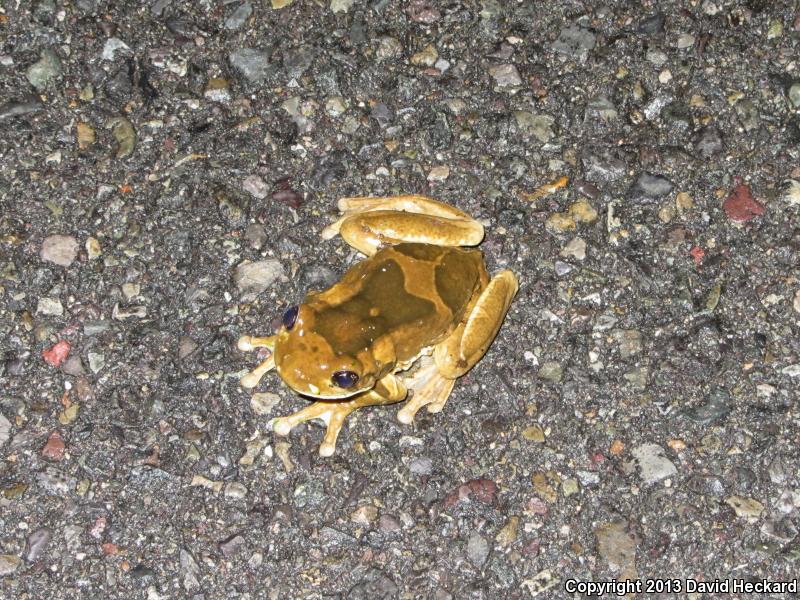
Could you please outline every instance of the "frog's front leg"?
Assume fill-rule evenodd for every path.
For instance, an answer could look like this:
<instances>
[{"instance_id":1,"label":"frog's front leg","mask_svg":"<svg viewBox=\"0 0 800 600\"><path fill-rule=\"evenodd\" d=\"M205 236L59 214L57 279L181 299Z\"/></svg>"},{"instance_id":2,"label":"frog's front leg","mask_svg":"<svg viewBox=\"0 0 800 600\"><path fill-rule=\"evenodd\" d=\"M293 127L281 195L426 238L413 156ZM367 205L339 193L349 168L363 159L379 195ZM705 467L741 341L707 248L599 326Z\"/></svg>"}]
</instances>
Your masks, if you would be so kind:
<instances>
[{"instance_id":1,"label":"frog's front leg","mask_svg":"<svg viewBox=\"0 0 800 600\"><path fill-rule=\"evenodd\" d=\"M367 256L371 256L384 247L403 242L418 242L444 246L474 246L480 243L484 235L483 225L465 213L453 207L424 196L406 195L390 197L343 198L339 202L339 210L343 213L342 217L323 230L322 237L328 239L340 233L347 243Z\"/></svg>"},{"instance_id":2,"label":"frog's front leg","mask_svg":"<svg viewBox=\"0 0 800 600\"><path fill-rule=\"evenodd\" d=\"M275 341L277 336L272 336L264 337L244 336L240 337L237 343L238 349L244 352L263 347L269 348L271 355L255 368L240 379L240 382L243 387L250 389L256 387L264 374L271 370L275 367L274 354Z\"/></svg>"},{"instance_id":3,"label":"frog's front leg","mask_svg":"<svg viewBox=\"0 0 800 600\"><path fill-rule=\"evenodd\" d=\"M513 298L518 290L518 282L514 272L507 270L496 275L473 303L464 319L451 335L434 347L434 365L428 367L409 385L414 391L414 397L398 412L398 420L407 424L411 423L419 409L427 405L428 411L433 413L441 411L452 390L454 380L469 371L484 355L497 334Z\"/></svg>"},{"instance_id":4,"label":"frog's front leg","mask_svg":"<svg viewBox=\"0 0 800 600\"><path fill-rule=\"evenodd\" d=\"M387 375L377 383L373 389L345 400L333 400L317 401L305 408L290 415L275 419L273 423L273 430L277 435L286 436L297 425L303 422L315 419L319 419L326 423L326 432L323 440L319 448L319 455L325 457L330 456L334 453L337 439L346 418L351 413L359 408L374 405L391 404L403 400L407 394L407 389L394 375Z\"/></svg>"}]
</instances>

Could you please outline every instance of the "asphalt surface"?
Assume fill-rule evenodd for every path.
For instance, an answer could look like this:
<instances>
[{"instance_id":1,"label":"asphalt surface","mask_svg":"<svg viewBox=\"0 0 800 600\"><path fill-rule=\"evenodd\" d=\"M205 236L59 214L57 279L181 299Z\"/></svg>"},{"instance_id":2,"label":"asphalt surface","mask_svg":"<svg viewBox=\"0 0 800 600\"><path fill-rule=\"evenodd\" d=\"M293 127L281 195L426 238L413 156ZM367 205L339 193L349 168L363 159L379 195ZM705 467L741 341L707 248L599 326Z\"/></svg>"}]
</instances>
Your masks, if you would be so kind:
<instances>
[{"instance_id":1,"label":"asphalt surface","mask_svg":"<svg viewBox=\"0 0 800 600\"><path fill-rule=\"evenodd\" d=\"M682 3L265 1L129 2L45 0L3 3L0 16L0 583L3 598L563 598L590 591L588 583L630 580L644 598L798 597L774 582L798 582L800 474L800 10L795 2L702 0ZM337 197L423 193L462 208L486 224L483 249L490 272L512 268L522 287L487 357L458 382L444 411L402 426L393 407L365 408L349 419L331 459L316 455L325 429L312 422L283 438L272 435L270 420L306 405L271 373L251 393L237 381L259 358L235 348L241 334L269 334L307 290L328 286L360 257L338 238L323 242L318 234L334 217ZM726 585L760 582L754 593L697 587L717 579Z\"/></svg>"}]
</instances>

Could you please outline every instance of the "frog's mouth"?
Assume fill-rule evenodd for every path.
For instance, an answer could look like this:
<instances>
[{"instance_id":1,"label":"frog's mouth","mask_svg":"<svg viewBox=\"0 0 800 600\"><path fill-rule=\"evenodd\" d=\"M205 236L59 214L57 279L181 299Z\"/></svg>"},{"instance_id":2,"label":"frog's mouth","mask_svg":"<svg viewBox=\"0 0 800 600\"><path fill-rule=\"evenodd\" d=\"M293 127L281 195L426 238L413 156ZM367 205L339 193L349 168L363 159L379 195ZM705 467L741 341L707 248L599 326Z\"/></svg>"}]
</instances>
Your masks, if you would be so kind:
<instances>
[{"instance_id":1,"label":"frog's mouth","mask_svg":"<svg viewBox=\"0 0 800 600\"><path fill-rule=\"evenodd\" d=\"M299 385L296 383L293 385L286 383L297 393L305 397L323 401L327 400L334 401L347 399L365 392L369 390L371 386L347 390L330 388L323 391L315 384L308 382L303 382Z\"/></svg>"}]
</instances>

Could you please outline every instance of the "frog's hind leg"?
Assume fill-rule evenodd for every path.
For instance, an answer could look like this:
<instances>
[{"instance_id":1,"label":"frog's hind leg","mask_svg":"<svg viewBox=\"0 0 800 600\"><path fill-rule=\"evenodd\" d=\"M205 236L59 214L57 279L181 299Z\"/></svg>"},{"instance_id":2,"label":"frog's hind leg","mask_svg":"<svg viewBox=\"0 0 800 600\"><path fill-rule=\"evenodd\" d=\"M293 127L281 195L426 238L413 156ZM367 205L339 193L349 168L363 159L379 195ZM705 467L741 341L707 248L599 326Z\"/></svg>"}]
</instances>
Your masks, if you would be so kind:
<instances>
[{"instance_id":1,"label":"frog's hind leg","mask_svg":"<svg viewBox=\"0 0 800 600\"><path fill-rule=\"evenodd\" d=\"M515 274L508 269L494 276L480 295L465 317L463 321L451 335L434 348L434 359L441 375L447 378L457 378L469 371L483 356L494 339L505 317L511 302L518 290L518 281Z\"/></svg>"},{"instance_id":2,"label":"frog's hind leg","mask_svg":"<svg viewBox=\"0 0 800 600\"><path fill-rule=\"evenodd\" d=\"M303 422L315 419L321 419L326 425L326 432L323 440L319 448L319 454L324 457L331 456L335 451L337 439L346 418L351 413L359 408L367 406L389 404L400 401L406 397L407 389L398 379L391 375L386 375L372 390L345 400L335 400L317 401L303 409L285 417L278 418L273 421L273 430L277 435L286 436L297 425Z\"/></svg>"},{"instance_id":3,"label":"frog's hind leg","mask_svg":"<svg viewBox=\"0 0 800 600\"><path fill-rule=\"evenodd\" d=\"M240 379L240 384L244 387L250 389L256 387L264 374L275 368L274 355L270 354L271 355L255 368ZM243 336L239 338L237 345L239 349L244 352L262 347L266 347L272 352L274 348L276 336L261 337Z\"/></svg>"},{"instance_id":4,"label":"frog's hind leg","mask_svg":"<svg viewBox=\"0 0 800 600\"><path fill-rule=\"evenodd\" d=\"M480 243L484 235L483 225L465 213L453 207L424 196L412 195L389 197L342 198L339 202L339 209L343 213L341 217L323 230L322 237L327 240L340 233L346 242L369 257L381 248L403 242L418 242L446 246L474 246Z\"/></svg>"}]
</instances>

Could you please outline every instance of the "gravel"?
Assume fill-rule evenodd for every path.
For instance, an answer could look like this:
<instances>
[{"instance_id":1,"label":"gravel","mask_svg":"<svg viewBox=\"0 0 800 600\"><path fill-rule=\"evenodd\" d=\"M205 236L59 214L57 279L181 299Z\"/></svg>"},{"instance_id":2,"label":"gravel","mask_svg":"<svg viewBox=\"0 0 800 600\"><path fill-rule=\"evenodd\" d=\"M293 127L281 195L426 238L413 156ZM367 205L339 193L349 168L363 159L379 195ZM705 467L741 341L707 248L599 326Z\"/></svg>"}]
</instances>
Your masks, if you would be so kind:
<instances>
[{"instance_id":1,"label":"gravel","mask_svg":"<svg viewBox=\"0 0 800 600\"><path fill-rule=\"evenodd\" d=\"M500 2L226 0L219 2L49 0L4 3L0 58L0 557L2 597L261 598L565 598L564 582L658 578L793 580L798 573L800 317L800 88L796 55L800 19L793 3L711 1L643 7L640 3ZM398 423L396 406L365 408L347 419L332 459L316 454L325 429L316 422L297 427L287 439L274 435L270 420L307 405L271 373L251 392L238 379L269 354L237 350L239 336L273 334L285 309L337 280L360 257L339 238L320 239L342 196L425 193L459 207L485 223L484 253L490 273L512 268L520 277L521 289L488 355L460 380L442 413L421 412L412 426Z\"/></svg>"}]
</instances>

